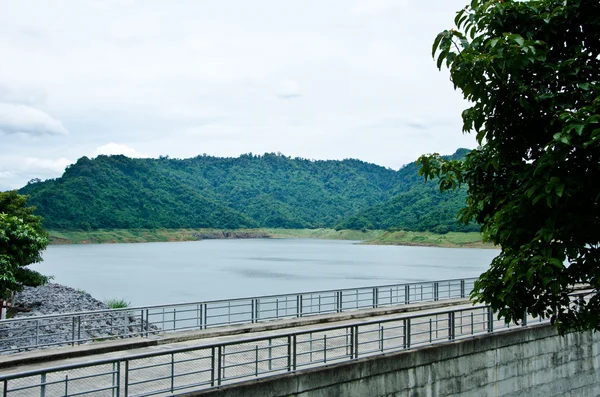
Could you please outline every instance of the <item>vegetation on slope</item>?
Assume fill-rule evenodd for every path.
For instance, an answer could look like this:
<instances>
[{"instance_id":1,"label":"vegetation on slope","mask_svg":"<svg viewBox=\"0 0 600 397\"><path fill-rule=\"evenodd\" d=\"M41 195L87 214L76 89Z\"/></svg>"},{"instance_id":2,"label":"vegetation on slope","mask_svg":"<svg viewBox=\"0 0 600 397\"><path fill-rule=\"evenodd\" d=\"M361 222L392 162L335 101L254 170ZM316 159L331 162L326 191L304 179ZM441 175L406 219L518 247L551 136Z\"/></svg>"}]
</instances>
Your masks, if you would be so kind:
<instances>
[{"instance_id":1,"label":"vegetation on slope","mask_svg":"<svg viewBox=\"0 0 600 397\"><path fill-rule=\"evenodd\" d=\"M49 233L52 244L77 244L122 243L160 242L175 241L194 241L201 240L208 236L213 239L217 234L222 238L312 238L361 241L365 244L384 245L415 245L424 246L493 248L492 244L483 244L479 233L473 232L469 233L451 232L443 235L427 232L392 232L381 230L360 231L356 230L314 229L296 229L262 228L260 229L237 229L233 230L211 229L128 229L84 231L62 231L50 230Z\"/></svg>"},{"instance_id":2,"label":"vegetation on slope","mask_svg":"<svg viewBox=\"0 0 600 397\"><path fill-rule=\"evenodd\" d=\"M467 194L465 186L455 191L440 193L438 184L434 182L424 182L422 178L418 177L416 163L410 163L397 172L401 175L402 184L397 187L397 194L380 204L361 210L357 214L347 217L337 225L335 229L381 229L388 230L429 231L442 234L452 231L471 232L479 232L478 224L459 225L457 221L457 212L464 207ZM450 160L462 159L467 151L466 149L459 149L454 155L443 157Z\"/></svg>"},{"instance_id":3,"label":"vegetation on slope","mask_svg":"<svg viewBox=\"0 0 600 397\"><path fill-rule=\"evenodd\" d=\"M359 230L376 229L398 229L445 232L456 230L477 230L461 228L456 223L456 213L464 204L464 192L442 195L432 182L425 184L418 174L414 162L397 171L357 160L329 161L316 161L273 154L257 155L248 154L235 158L218 158L204 155L188 159L133 159L122 156L99 156L94 159L82 158L67 168L63 177L43 182L33 181L19 191L31 196L30 201L44 218L44 227L54 230L76 230L89 231L113 229L197 229L202 228L225 229L265 228L304 229L330 228ZM461 156L460 149L454 156Z\"/></svg>"}]
</instances>

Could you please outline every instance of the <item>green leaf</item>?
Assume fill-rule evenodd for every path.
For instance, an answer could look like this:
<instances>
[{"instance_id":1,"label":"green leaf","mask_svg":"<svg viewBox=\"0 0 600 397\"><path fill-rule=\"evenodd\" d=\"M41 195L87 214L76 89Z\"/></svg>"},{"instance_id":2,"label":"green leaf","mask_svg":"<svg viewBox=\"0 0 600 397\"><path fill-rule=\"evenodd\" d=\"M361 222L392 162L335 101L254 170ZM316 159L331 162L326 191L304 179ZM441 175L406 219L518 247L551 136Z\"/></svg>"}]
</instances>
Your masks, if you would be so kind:
<instances>
[{"instance_id":1,"label":"green leaf","mask_svg":"<svg viewBox=\"0 0 600 397\"><path fill-rule=\"evenodd\" d=\"M549 263L555 267L560 269L564 268L564 264L557 258L550 258L549 261Z\"/></svg>"},{"instance_id":2,"label":"green leaf","mask_svg":"<svg viewBox=\"0 0 600 397\"><path fill-rule=\"evenodd\" d=\"M440 53L438 57L437 64L438 69L441 69L441 66L444 60L450 51L446 50Z\"/></svg>"},{"instance_id":3,"label":"green leaf","mask_svg":"<svg viewBox=\"0 0 600 397\"><path fill-rule=\"evenodd\" d=\"M587 82L581 82L583 83L578 83L577 86L583 90L590 90L590 84Z\"/></svg>"},{"instance_id":4,"label":"green leaf","mask_svg":"<svg viewBox=\"0 0 600 397\"><path fill-rule=\"evenodd\" d=\"M523 46L524 44L524 40L522 36L518 34L510 34L509 36L508 34L508 39L516 43L520 46Z\"/></svg>"},{"instance_id":5,"label":"green leaf","mask_svg":"<svg viewBox=\"0 0 600 397\"><path fill-rule=\"evenodd\" d=\"M443 33L439 33L436 37L433 44L432 49L432 57L435 57L435 54L443 37ZM438 66L439 69L441 65L441 61Z\"/></svg>"},{"instance_id":6,"label":"green leaf","mask_svg":"<svg viewBox=\"0 0 600 397\"><path fill-rule=\"evenodd\" d=\"M555 187L556 194L560 197L562 197L564 190L565 187L564 184L560 184Z\"/></svg>"}]
</instances>

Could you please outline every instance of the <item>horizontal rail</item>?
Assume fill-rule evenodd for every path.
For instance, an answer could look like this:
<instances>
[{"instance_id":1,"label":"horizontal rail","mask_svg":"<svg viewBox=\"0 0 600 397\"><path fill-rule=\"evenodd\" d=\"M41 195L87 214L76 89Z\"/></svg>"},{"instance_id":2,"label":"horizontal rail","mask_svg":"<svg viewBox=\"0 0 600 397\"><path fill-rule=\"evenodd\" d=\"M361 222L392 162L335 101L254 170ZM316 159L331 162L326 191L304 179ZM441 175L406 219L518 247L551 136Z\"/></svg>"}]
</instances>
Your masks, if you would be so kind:
<instances>
[{"instance_id":1,"label":"horizontal rail","mask_svg":"<svg viewBox=\"0 0 600 397\"><path fill-rule=\"evenodd\" d=\"M0 321L0 354L60 345L75 345L116 338L146 337L160 333L185 330L197 330L229 325L253 323L364 309L468 297L473 288L475 278L467 278L416 283L396 284L287 294L259 296L255 297L149 306L24 317Z\"/></svg>"},{"instance_id":2,"label":"horizontal rail","mask_svg":"<svg viewBox=\"0 0 600 397\"><path fill-rule=\"evenodd\" d=\"M31 316L31 318L42 319L88 314L116 313L119 312L136 311L148 309L159 309L167 307L176 307L210 303L214 304L221 303L244 301L251 299L263 299L289 296L325 294L335 292L347 292L359 290L386 289L391 287L395 288L401 286L408 286L415 287L425 285L432 285L436 283L442 284L453 283L459 283L463 281L467 284L472 285L477 278L473 277L471 278L453 279L396 284L386 284L382 285L340 289L311 291L287 294L274 294L251 297L226 299L205 301L197 301L160 305L139 306L126 308L71 312L66 313L37 316ZM2 319L0 323L8 323L21 320L19 319Z\"/></svg>"},{"instance_id":3,"label":"horizontal rail","mask_svg":"<svg viewBox=\"0 0 600 397\"><path fill-rule=\"evenodd\" d=\"M7 397L38 394L42 395L52 387L66 397L112 389L112 396L137 397L155 395L174 395L262 377L294 372L300 369L315 367L433 344L447 342L476 335L503 331L512 328L501 319L497 319L489 307L481 305L464 309L440 310L424 314L395 316L389 318L318 327L307 330L280 333L276 335L264 336L171 349L159 352L152 352L111 359L104 359L78 364L64 365L7 375L0 375L0 395ZM548 320L530 318L521 325L532 325L534 321L546 324Z\"/></svg>"}]
</instances>

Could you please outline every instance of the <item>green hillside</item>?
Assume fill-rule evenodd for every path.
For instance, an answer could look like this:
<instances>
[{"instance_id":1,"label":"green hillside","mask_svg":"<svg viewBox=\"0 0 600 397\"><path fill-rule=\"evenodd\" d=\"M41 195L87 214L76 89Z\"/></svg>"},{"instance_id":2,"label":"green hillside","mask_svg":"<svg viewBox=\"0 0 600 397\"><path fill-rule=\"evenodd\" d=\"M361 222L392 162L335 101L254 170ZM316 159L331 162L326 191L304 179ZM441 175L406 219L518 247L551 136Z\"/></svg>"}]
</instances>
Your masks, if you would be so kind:
<instances>
[{"instance_id":1,"label":"green hillside","mask_svg":"<svg viewBox=\"0 0 600 397\"><path fill-rule=\"evenodd\" d=\"M405 166L397 172L402 182L392 190L395 194L391 198L380 204L364 209L353 215L344 219L337 225L335 229L360 229L397 230L443 233L454 231L471 232L478 232L480 228L477 224L463 225L458 225L456 217L459 210L464 206L467 195L466 187L462 187L453 192L440 193L436 181L425 182L423 178L418 175L416 161ZM460 148L455 154L446 157L450 159L462 159L469 150Z\"/></svg>"},{"instance_id":2,"label":"green hillside","mask_svg":"<svg viewBox=\"0 0 600 397\"><path fill-rule=\"evenodd\" d=\"M113 156L83 157L67 168L61 178L27 184L19 193L31 195L30 202L45 219L45 227L58 230L211 228L224 229L253 228L285 228L289 229L342 227L350 229L381 228L405 228L409 230L433 230L443 225L443 231L457 230L455 215L464 202L464 191L451 195L439 193L434 183L426 183L418 176L415 164L411 163L398 171L357 160L317 161L274 154L255 155L248 154L235 158L220 158L205 155L187 159L133 159L120 155Z\"/></svg>"}]
</instances>

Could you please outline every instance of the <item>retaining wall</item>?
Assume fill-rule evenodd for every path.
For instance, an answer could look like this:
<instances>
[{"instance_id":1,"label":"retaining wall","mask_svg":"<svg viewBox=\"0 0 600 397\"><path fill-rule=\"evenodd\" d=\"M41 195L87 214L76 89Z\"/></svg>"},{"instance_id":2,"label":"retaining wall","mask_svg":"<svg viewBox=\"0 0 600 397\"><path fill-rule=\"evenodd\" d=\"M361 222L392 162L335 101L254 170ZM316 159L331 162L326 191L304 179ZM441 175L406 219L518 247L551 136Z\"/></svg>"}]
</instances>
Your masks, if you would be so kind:
<instances>
[{"instance_id":1,"label":"retaining wall","mask_svg":"<svg viewBox=\"0 0 600 397\"><path fill-rule=\"evenodd\" d=\"M219 388L204 392L192 393L187 396L233 397L323 397L336 396L359 397L483 396L568 396L577 397L600 396L600 333L586 332L559 336L549 325L539 326L520 327L502 333L485 335L453 342L357 360L352 362L333 365Z\"/></svg>"}]
</instances>

